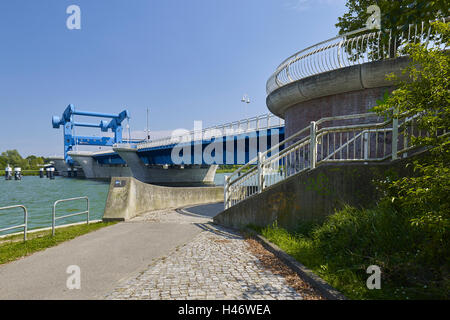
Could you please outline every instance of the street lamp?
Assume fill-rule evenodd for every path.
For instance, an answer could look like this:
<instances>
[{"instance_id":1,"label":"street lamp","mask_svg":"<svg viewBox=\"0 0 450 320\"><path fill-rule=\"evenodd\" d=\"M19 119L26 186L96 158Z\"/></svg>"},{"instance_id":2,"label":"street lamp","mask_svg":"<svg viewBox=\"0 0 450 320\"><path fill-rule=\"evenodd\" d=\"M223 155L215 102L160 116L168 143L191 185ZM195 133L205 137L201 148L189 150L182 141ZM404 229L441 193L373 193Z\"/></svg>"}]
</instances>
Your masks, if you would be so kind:
<instances>
[{"instance_id":1,"label":"street lamp","mask_svg":"<svg viewBox=\"0 0 450 320\"><path fill-rule=\"evenodd\" d=\"M241 100L241 102L248 104L250 103L250 99L248 95L246 94L244 94ZM245 117L247 117L246 108L244 111L245 115Z\"/></svg>"},{"instance_id":2,"label":"street lamp","mask_svg":"<svg viewBox=\"0 0 450 320\"><path fill-rule=\"evenodd\" d=\"M148 141L150 140L149 125L149 108L147 108L147 123L146 136L146 140Z\"/></svg>"}]
</instances>

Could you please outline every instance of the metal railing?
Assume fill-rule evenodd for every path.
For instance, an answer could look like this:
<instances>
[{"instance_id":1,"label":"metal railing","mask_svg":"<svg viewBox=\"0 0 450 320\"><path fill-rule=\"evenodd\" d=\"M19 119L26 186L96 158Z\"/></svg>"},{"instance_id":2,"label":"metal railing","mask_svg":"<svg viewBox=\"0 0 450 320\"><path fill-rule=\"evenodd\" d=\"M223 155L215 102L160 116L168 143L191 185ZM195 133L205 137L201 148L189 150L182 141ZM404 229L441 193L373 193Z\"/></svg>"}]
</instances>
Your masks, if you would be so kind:
<instances>
[{"instance_id":1,"label":"metal railing","mask_svg":"<svg viewBox=\"0 0 450 320\"><path fill-rule=\"evenodd\" d=\"M89 201L88 197L76 197L78 198L63 199L55 201L53 205L52 218L52 233L53 237L55 235L56 221L57 220L74 216L80 215L87 214L87 224L89 224L89 219L90 215L89 210ZM63 202L67 202L79 200L84 200L82 199L86 200L86 204L87 206L86 211L80 212L75 213L62 216L56 217L56 205Z\"/></svg>"},{"instance_id":2,"label":"metal railing","mask_svg":"<svg viewBox=\"0 0 450 320\"><path fill-rule=\"evenodd\" d=\"M427 47L436 45L435 41L429 40L432 33L431 27L428 23L423 22L416 24L410 24L408 30L404 30L399 28L394 33L391 29L387 30L370 30L366 28L361 29L341 35L332 38L318 43L300 51L283 61L269 78L266 85L266 90L268 95L275 90L292 82L317 74L367 62L398 57L406 55L405 46L410 43L425 43ZM450 21L450 16L441 20L445 22Z\"/></svg>"},{"instance_id":3,"label":"metal railing","mask_svg":"<svg viewBox=\"0 0 450 320\"><path fill-rule=\"evenodd\" d=\"M177 135L173 135L137 144L137 150L162 146L207 139L211 137L221 137L269 129L284 126L284 120L272 114L266 114L249 118L204 129L200 131L192 131Z\"/></svg>"},{"instance_id":4,"label":"metal railing","mask_svg":"<svg viewBox=\"0 0 450 320\"><path fill-rule=\"evenodd\" d=\"M24 241L28 240L27 239L28 218L28 212L25 206L21 205L16 205L12 206L4 207L0 208L0 211L5 210L17 208L22 208L24 213L24 223L20 225L16 225L11 227L0 229L0 232L7 231L15 229L23 228L24 236Z\"/></svg>"},{"instance_id":5,"label":"metal railing","mask_svg":"<svg viewBox=\"0 0 450 320\"><path fill-rule=\"evenodd\" d=\"M384 161L389 159L394 160L400 157L408 157L410 151L416 148L412 142L413 137L425 136L429 134L417 127L417 116L409 117L404 116L394 119L384 121L374 113L352 115L323 118L303 129L266 151L258 154L258 156L225 178L224 195L226 209L240 202L253 195L261 192L266 188L301 172L314 169L318 166L326 163L347 162L369 162ZM435 135L448 134L444 131Z\"/></svg>"}]
</instances>

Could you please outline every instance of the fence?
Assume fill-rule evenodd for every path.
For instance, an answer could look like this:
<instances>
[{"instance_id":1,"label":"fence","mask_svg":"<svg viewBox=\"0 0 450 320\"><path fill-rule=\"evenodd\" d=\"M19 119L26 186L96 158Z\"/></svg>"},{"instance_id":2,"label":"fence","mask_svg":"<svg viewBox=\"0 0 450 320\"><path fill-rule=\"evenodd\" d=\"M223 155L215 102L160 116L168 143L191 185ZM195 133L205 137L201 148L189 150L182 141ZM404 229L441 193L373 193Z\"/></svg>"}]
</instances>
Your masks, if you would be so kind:
<instances>
[{"instance_id":1,"label":"fence","mask_svg":"<svg viewBox=\"0 0 450 320\"><path fill-rule=\"evenodd\" d=\"M87 224L89 224L90 218L89 201L88 197L79 197L77 198L63 199L55 201L53 205L52 216L52 235L54 236L55 234L56 220L78 215L87 214ZM78 200L82 200L86 200L87 206L86 211L70 214L62 216L56 217L56 206L58 203ZM24 241L28 240L27 239L28 225L28 212L26 207L22 205L13 205L15 206L1 207L0 211L5 210L17 208L22 208L24 212L24 223L22 224L0 229L0 232L7 231L15 229L24 228Z\"/></svg>"},{"instance_id":2,"label":"fence","mask_svg":"<svg viewBox=\"0 0 450 320\"><path fill-rule=\"evenodd\" d=\"M87 224L89 224L89 215L90 217L89 210L89 201L88 197L79 197L77 198L63 199L55 201L53 205L52 218L52 235L54 236L55 234L56 220L84 214L87 214ZM59 203L66 202L75 201L78 200L86 200L86 202L87 206L86 211L80 212L75 213L62 216L56 217L56 205Z\"/></svg>"},{"instance_id":3,"label":"fence","mask_svg":"<svg viewBox=\"0 0 450 320\"><path fill-rule=\"evenodd\" d=\"M19 225L16 225L11 227L0 229L0 232L7 231L15 229L23 228L24 236L24 241L28 240L27 239L27 234L28 216L28 212L25 206L21 205L16 205L12 206L4 207L0 208L0 211L5 210L7 210L17 208L22 208L24 213L24 223Z\"/></svg>"},{"instance_id":4,"label":"fence","mask_svg":"<svg viewBox=\"0 0 450 320\"><path fill-rule=\"evenodd\" d=\"M410 24L407 31L399 28L395 30L369 30L365 28L334 37L316 44L300 51L283 61L267 81L266 90L268 94L281 87L298 80L317 74L367 62L397 57L406 55L405 46L410 43L423 43L428 47L437 45L433 40L432 30L429 23L422 22L417 24ZM450 21L450 16L441 20L445 22Z\"/></svg>"},{"instance_id":5,"label":"fence","mask_svg":"<svg viewBox=\"0 0 450 320\"><path fill-rule=\"evenodd\" d=\"M261 192L266 188L283 180L295 174L308 170L312 170L320 164L342 162L361 162L395 160L400 156L405 157L416 147L412 144L412 138L429 134L417 128L417 116L383 121L374 113L352 115L323 118L296 133L255 158L225 178L224 196L226 209L240 202L253 195ZM438 134L447 134L446 130Z\"/></svg>"}]
</instances>

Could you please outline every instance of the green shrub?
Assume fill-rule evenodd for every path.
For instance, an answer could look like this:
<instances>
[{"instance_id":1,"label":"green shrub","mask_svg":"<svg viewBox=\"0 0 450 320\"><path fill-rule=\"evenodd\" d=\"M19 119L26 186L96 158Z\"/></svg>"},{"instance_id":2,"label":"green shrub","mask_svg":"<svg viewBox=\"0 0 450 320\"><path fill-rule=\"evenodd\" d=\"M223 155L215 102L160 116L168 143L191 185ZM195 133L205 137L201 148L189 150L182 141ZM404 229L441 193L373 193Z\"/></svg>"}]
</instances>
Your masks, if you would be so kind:
<instances>
[{"instance_id":1,"label":"green shrub","mask_svg":"<svg viewBox=\"0 0 450 320\"><path fill-rule=\"evenodd\" d=\"M289 254L313 270L331 284L350 298L357 299L447 299L450 288L448 280L450 249L448 241L444 244L443 251L436 256L424 250L429 239L426 235L410 223L411 215L397 210L393 207L388 205L383 205L375 209L367 210L347 207L330 216L321 226L317 226L305 233L305 226L301 224L297 232L291 233L279 227L275 224L262 230L264 236L278 245ZM366 270L369 265L378 265L382 271L382 290L369 290L366 286L367 275Z\"/></svg>"}]
</instances>

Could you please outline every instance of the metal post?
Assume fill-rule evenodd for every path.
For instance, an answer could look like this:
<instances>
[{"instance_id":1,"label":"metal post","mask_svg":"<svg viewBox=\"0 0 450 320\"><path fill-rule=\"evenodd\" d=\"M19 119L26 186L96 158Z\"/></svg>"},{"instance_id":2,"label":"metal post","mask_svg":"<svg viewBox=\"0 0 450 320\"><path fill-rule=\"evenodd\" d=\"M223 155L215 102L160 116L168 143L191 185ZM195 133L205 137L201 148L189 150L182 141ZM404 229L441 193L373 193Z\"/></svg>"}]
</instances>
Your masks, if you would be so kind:
<instances>
[{"instance_id":1,"label":"metal post","mask_svg":"<svg viewBox=\"0 0 450 320\"><path fill-rule=\"evenodd\" d=\"M366 161L369 157L369 147L370 147L368 142L369 138L369 133L367 132L365 132L363 136L364 142L364 158Z\"/></svg>"},{"instance_id":2,"label":"metal post","mask_svg":"<svg viewBox=\"0 0 450 320\"><path fill-rule=\"evenodd\" d=\"M147 107L147 125L146 136L146 140L148 141L150 140L149 129L149 110Z\"/></svg>"},{"instance_id":3,"label":"metal post","mask_svg":"<svg viewBox=\"0 0 450 320\"><path fill-rule=\"evenodd\" d=\"M87 202L87 225L89 225L90 215L90 209L89 200L90 199L86 198Z\"/></svg>"},{"instance_id":4,"label":"metal post","mask_svg":"<svg viewBox=\"0 0 450 320\"><path fill-rule=\"evenodd\" d=\"M56 203L58 202L55 202L53 206L52 215L52 236L55 236L55 225L56 215L55 217Z\"/></svg>"},{"instance_id":5,"label":"metal post","mask_svg":"<svg viewBox=\"0 0 450 320\"><path fill-rule=\"evenodd\" d=\"M258 152L258 163L257 161L258 169L258 193L260 193L264 190L265 186L264 175L264 157L263 157L261 152Z\"/></svg>"},{"instance_id":6,"label":"metal post","mask_svg":"<svg viewBox=\"0 0 450 320\"><path fill-rule=\"evenodd\" d=\"M53 205L52 218L52 236L54 236L55 235L56 221L57 220L69 217L85 214L87 215L87 224L89 224L90 220L90 209L89 198L87 197L77 197L79 198L62 199L55 201ZM58 203L65 202L80 200L84 200L82 199L86 200L87 207L86 210L88 211L79 212L66 215L62 216L56 217L56 207Z\"/></svg>"},{"instance_id":7,"label":"metal post","mask_svg":"<svg viewBox=\"0 0 450 320\"><path fill-rule=\"evenodd\" d=\"M27 229L28 217L28 213L26 207L23 207L24 211L24 241L28 240L27 239L27 233L28 227Z\"/></svg>"},{"instance_id":8,"label":"metal post","mask_svg":"<svg viewBox=\"0 0 450 320\"><path fill-rule=\"evenodd\" d=\"M225 175L224 178L224 208L225 210L228 209L229 205L229 194L228 190L229 186L229 176Z\"/></svg>"},{"instance_id":9,"label":"metal post","mask_svg":"<svg viewBox=\"0 0 450 320\"><path fill-rule=\"evenodd\" d=\"M27 239L27 234L28 226L27 228L28 220L28 212L26 207L22 205L16 205L12 206L4 207L0 208L0 211L12 209L16 208L20 208L23 210L24 214L24 222L23 224L10 227L6 228L2 228L1 227L0 232L7 231L20 228L23 228L24 234L24 241L28 240Z\"/></svg>"},{"instance_id":10,"label":"metal post","mask_svg":"<svg viewBox=\"0 0 450 320\"><path fill-rule=\"evenodd\" d=\"M397 159L398 147L398 119L396 116L393 120L392 131L392 152L391 156L392 156L391 160L395 160Z\"/></svg>"},{"instance_id":11,"label":"metal post","mask_svg":"<svg viewBox=\"0 0 450 320\"><path fill-rule=\"evenodd\" d=\"M314 169L316 167L317 157L317 150L316 135L317 125L316 127L316 122L312 121L311 120L310 129L310 169Z\"/></svg>"}]
</instances>

